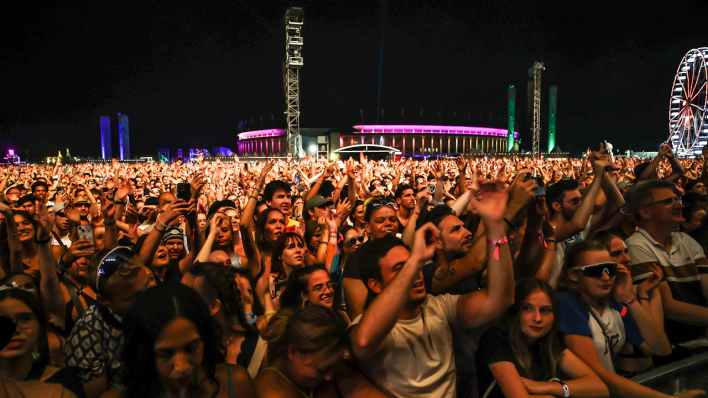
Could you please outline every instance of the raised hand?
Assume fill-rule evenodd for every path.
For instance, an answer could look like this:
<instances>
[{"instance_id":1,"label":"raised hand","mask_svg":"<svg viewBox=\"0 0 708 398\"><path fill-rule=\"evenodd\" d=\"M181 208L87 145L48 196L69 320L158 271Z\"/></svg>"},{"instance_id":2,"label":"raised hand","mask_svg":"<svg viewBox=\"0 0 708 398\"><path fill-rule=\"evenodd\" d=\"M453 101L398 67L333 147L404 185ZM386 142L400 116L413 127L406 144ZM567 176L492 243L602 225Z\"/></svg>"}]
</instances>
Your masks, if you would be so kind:
<instances>
[{"instance_id":1,"label":"raised hand","mask_svg":"<svg viewBox=\"0 0 708 398\"><path fill-rule=\"evenodd\" d=\"M84 257L88 257L94 254L94 245L86 239L81 239L72 243L72 244L68 249L66 253L62 256L64 264L71 264L79 258Z\"/></svg>"},{"instance_id":2,"label":"raised hand","mask_svg":"<svg viewBox=\"0 0 708 398\"><path fill-rule=\"evenodd\" d=\"M414 242L411 248L410 258L423 264L427 263L427 261L433 258L436 250L436 245L440 236L440 230L430 222L424 225L415 232L414 238Z\"/></svg>"},{"instance_id":3,"label":"raised hand","mask_svg":"<svg viewBox=\"0 0 708 398\"><path fill-rule=\"evenodd\" d=\"M508 195L508 188L504 182L505 176L501 176L494 180L485 180L477 181L479 187L478 191L473 188L473 195L471 201L480 216L484 219L501 221L505 212Z\"/></svg>"},{"instance_id":4,"label":"raised hand","mask_svg":"<svg viewBox=\"0 0 708 398\"><path fill-rule=\"evenodd\" d=\"M36 232L36 240L46 240L49 236L53 227L54 223L54 213L50 214L45 204L40 203L40 204L37 208L35 215L35 219L38 223L40 227Z\"/></svg>"},{"instance_id":5,"label":"raised hand","mask_svg":"<svg viewBox=\"0 0 708 398\"><path fill-rule=\"evenodd\" d=\"M132 193L133 189L132 183L130 179L126 178L123 183L115 192L115 199L119 201L123 201L126 197Z\"/></svg>"},{"instance_id":6,"label":"raised hand","mask_svg":"<svg viewBox=\"0 0 708 398\"><path fill-rule=\"evenodd\" d=\"M637 293L644 297L648 297L651 291L658 286L663 279L663 271L660 266L653 264L649 266L652 273L649 277L640 283L637 288Z\"/></svg>"},{"instance_id":7,"label":"raised hand","mask_svg":"<svg viewBox=\"0 0 708 398\"><path fill-rule=\"evenodd\" d=\"M633 287L631 274L629 270L623 265L618 265L618 271L616 276L612 294L615 299L620 303L626 303L634 297Z\"/></svg>"}]
</instances>

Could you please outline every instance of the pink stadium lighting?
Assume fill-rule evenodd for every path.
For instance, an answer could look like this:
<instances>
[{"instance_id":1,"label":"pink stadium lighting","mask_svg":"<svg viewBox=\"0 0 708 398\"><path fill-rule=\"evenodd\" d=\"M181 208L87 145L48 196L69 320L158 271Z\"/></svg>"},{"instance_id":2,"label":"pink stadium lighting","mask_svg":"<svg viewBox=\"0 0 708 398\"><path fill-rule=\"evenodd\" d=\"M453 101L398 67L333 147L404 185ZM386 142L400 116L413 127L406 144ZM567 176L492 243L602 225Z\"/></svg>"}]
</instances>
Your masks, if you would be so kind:
<instances>
[{"instance_id":1,"label":"pink stadium lighting","mask_svg":"<svg viewBox=\"0 0 708 398\"><path fill-rule=\"evenodd\" d=\"M382 133L397 134L433 134L482 135L500 137L507 137L507 129L501 129L482 127L454 126L418 125L355 125L354 128L362 133L367 133L378 134ZM514 132L514 137L518 138L518 132Z\"/></svg>"},{"instance_id":2,"label":"pink stadium lighting","mask_svg":"<svg viewBox=\"0 0 708 398\"><path fill-rule=\"evenodd\" d=\"M286 131L282 129L269 129L265 130L250 131L238 134L239 139L249 139L265 137L273 137L284 136L286 133Z\"/></svg>"}]
</instances>

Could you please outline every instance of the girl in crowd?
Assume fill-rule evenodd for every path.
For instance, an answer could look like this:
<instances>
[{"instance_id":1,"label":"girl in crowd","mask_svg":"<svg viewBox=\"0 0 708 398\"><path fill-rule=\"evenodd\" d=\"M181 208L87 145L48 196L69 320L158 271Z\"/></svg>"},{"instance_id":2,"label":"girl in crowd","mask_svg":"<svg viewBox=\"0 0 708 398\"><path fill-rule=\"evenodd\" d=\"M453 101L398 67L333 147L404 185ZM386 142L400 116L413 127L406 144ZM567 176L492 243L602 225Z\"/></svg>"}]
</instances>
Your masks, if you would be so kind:
<instances>
[{"instance_id":1,"label":"girl in crowd","mask_svg":"<svg viewBox=\"0 0 708 398\"><path fill-rule=\"evenodd\" d=\"M584 397L608 397L609 393L607 389L589 367L563 345L557 333L560 309L558 299L554 290L547 282L534 278L524 278L516 284L514 304L497 326L490 328L482 335L476 357L478 369L477 376L480 395L484 398L499 397L528 397L535 394L542 395Z\"/></svg>"},{"instance_id":2,"label":"girl in crowd","mask_svg":"<svg viewBox=\"0 0 708 398\"><path fill-rule=\"evenodd\" d=\"M346 330L347 324L345 320L324 307L311 306L303 308L287 308L280 311L272 318L263 333L264 339L268 341L268 356L269 366L259 373L255 380L256 389L260 397L316 398L331 397L385 397L366 378L355 372L341 361L347 346Z\"/></svg>"},{"instance_id":3,"label":"girl in crowd","mask_svg":"<svg viewBox=\"0 0 708 398\"><path fill-rule=\"evenodd\" d=\"M117 385L102 397L182 397L209 398L244 397L257 397L251 379L243 368L223 363L223 353L220 347L219 326L204 301L194 290L181 284L164 284L146 290L140 296L124 318L125 344L122 354L124 363L124 386Z\"/></svg>"},{"instance_id":4,"label":"girl in crowd","mask_svg":"<svg viewBox=\"0 0 708 398\"><path fill-rule=\"evenodd\" d=\"M329 234L329 228L324 220L323 216L318 220L313 220L313 219L305 221L305 241L307 245L307 250L305 254L305 265L316 265L314 264L324 265L326 260L327 252L327 241L325 237Z\"/></svg>"},{"instance_id":5,"label":"girl in crowd","mask_svg":"<svg viewBox=\"0 0 708 398\"><path fill-rule=\"evenodd\" d=\"M13 319L17 326L15 333L10 341L0 352L0 377L17 381L32 380L38 380L48 383L60 384L80 397L85 397L81 381L73 371L67 368L58 368L50 365L49 351L47 335L47 319L35 294L20 288L3 286L0 291L0 315ZM36 345L39 352L39 359L33 360L33 350Z\"/></svg>"},{"instance_id":6,"label":"girl in crowd","mask_svg":"<svg viewBox=\"0 0 708 398\"><path fill-rule=\"evenodd\" d=\"M242 267L244 258L234 251L234 234L232 225L233 221L230 217L221 213L214 213L208 220L205 232L206 239L197 257L196 261L201 262L209 262L213 252L223 252L221 255L227 263L235 267ZM216 262L221 262L221 259L212 258L211 261ZM213 255L218 257L218 253Z\"/></svg>"},{"instance_id":7,"label":"girl in crowd","mask_svg":"<svg viewBox=\"0 0 708 398\"><path fill-rule=\"evenodd\" d=\"M270 272L269 286L271 295L276 303L276 308L280 307L280 297L290 276L294 270L301 268L304 264L305 246L305 242L301 236L294 232L287 232L281 235L274 245L272 261L272 269Z\"/></svg>"},{"instance_id":8,"label":"girl in crowd","mask_svg":"<svg viewBox=\"0 0 708 398\"><path fill-rule=\"evenodd\" d=\"M631 277L627 268L612 261L606 247L594 240L585 240L571 246L566 253L562 270L558 281L559 299L561 303L560 331L563 335L563 340L570 350L587 364L603 381L612 395L641 398L667 397L667 395L657 392L633 382L615 373L614 359L621 352L626 352L627 344L639 347L645 352L657 355L668 355L671 351L671 347L666 336L651 316L639 302L633 290ZM678 396L685 397L702 396L703 391L689 391Z\"/></svg>"},{"instance_id":9,"label":"girl in crowd","mask_svg":"<svg viewBox=\"0 0 708 398\"><path fill-rule=\"evenodd\" d=\"M232 257L232 265L237 266L248 267L247 259L243 248L243 244L240 231L240 211L233 207L226 207L221 209L221 212L225 214L229 219L232 227L233 243L232 251L235 253ZM236 260L235 256L238 256L238 260Z\"/></svg>"},{"instance_id":10,"label":"girl in crowd","mask_svg":"<svg viewBox=\"0 0 708 398\"><path fill-rule=\"evenodd\" d=\"M663 279L663 270L658 266L653 264L651 276L638 285L633 285L633 291L639 303L653 318L656 326L663 332L664 328L664 316L662 300L660 292L656 287ZM616 372L626 378L630 378L654 368L651 353L642 351L641 347L633 346L628 346L626 350L619 353L616 358ZM606 247L609 253L611 260L631 271L631 260L628 249L621 237L610 232L601 231L595 234L595 239Z\"/></svg>"},{"instance_id":11,"label":"girl in crowd","mask_svg":"<svg viewBox=\"0 0 708 398\"><path fill-rule=\"evenodd\" d=\"M366 223L364 218L364 214L365 210L364 201L360 200L356 200L354 203L353 210L349 217L349 224L353 226L357 231L359 235L365 235Z\"/></svg>"},{"instance_id":12,"label":"girl in crowd","mask_svg":"<svg viewBox=\"0 0 708 398\"><path fill-rule=\"evenodd\" d=\"M332 281L329 272L322 268L317 266L307 266L296 270L290 275L284 292L281 298L281 307L290 307L321 306L329 309L344 317L348 324L350 321L345 311L341 310L341 295L337 283Z\"/></svg>"}]
</instances>

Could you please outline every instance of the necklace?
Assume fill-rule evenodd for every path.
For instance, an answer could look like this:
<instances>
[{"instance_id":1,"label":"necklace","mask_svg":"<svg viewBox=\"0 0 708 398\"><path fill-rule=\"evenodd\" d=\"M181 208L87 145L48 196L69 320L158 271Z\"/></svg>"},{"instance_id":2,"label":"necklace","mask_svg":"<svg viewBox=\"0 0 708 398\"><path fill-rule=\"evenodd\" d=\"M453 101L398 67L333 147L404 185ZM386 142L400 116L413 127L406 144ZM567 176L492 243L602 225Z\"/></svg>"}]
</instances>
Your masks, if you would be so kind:
<instances>
[{"instance_id":1,"label":"necklace","mask_svg":"<svg viewBox=\"0 0 708 398\"><path fill-rule=\"evenodd\" d=\"M232 335L225 344L225 348L226 346L227 350L230 343L236 335L236 332L233 332Z\"/></svg>"}]
</instances>

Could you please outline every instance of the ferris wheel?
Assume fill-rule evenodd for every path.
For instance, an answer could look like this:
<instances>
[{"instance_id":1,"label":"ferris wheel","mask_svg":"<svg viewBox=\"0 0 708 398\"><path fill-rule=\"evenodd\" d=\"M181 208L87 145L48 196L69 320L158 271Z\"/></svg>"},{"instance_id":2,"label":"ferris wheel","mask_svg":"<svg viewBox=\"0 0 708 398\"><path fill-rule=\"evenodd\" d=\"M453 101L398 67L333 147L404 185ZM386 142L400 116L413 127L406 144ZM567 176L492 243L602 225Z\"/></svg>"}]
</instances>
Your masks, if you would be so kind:
<instances>
[{"instance_id":1,"label":"ferris wheel","mask_svg":"<svg viewBox=\"0 0 708 398\"><path fill-rule=\"evenodd\" d=\"M669 127L670 133L669 140L676 156L683 158L700 156L704 147L708 144L708 46L690 50L683 58L677 71L672 88L669 116Z\"/></svg>"}]
</instances>

